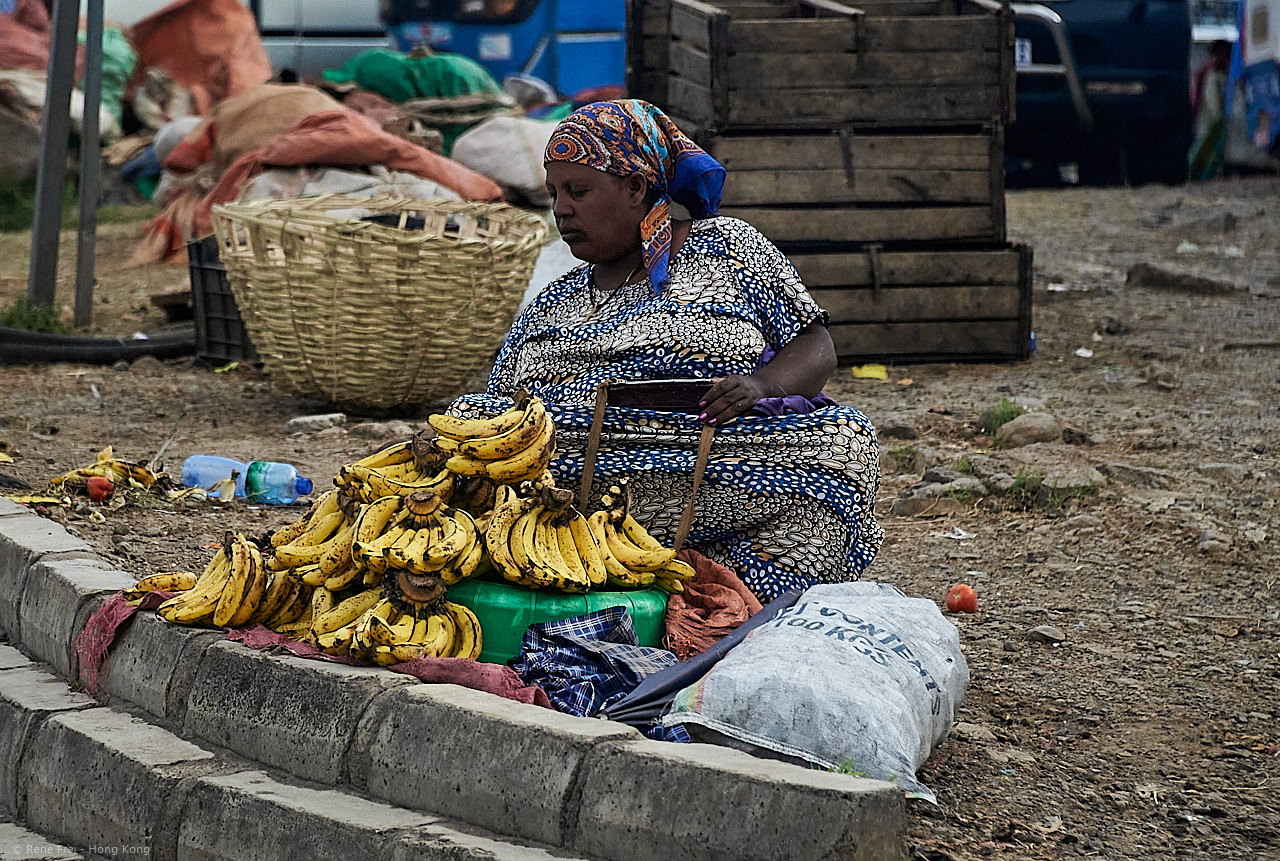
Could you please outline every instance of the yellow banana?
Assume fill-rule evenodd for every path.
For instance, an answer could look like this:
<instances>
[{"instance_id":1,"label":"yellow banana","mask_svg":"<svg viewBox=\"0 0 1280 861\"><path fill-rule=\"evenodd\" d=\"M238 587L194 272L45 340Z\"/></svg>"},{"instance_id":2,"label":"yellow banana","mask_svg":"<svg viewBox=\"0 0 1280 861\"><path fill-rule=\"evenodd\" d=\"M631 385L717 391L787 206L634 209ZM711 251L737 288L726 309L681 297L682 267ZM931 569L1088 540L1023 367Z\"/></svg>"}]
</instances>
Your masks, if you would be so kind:
<instances>
[{"instance_id":1,"label":"yellow banana","mask_svg":"<svg viewBox=\"0 0 1280 861\"><path fill-rule=\"evenodd\" d=\"M351 648L355 632L355 624L350 624L329 632L315 635L316 645L327 654L338 656L348 654Z\"/></svg>"},{"instance_id":2,"label":"yellow banana","mask_svg":"<svg viewBox=\"0 0 1280 861\"><path fill-rule=\"evenodd\" d=\"M338 511L338 492L335 488L322 494L302 516L292 523L276 531L270 538L271 546L276 547L291 543L301 536L310 525Z\"/></svg>"},{"instance_id":3,"label":"yellow banana","mask_svg":"<svg viewBox=\"0 0 1280 861\"><path fill-rule=\"evenodd\" d=\"M538 437L528 447L511 457L502 460L489 462L486 471L489 477L500 483L511 484L537 478L545 471L555 452L555 439L554 422L547 421Z\"/></svg>"},{"instance_id":4,"label":"yellow banana","mask_svg":"<svg viewBox=\"0 0 1280 861\"><path fill-rule=\"evenodd\" d=\"M549 420L544 403L539 399L533 398L518 423L511 429L494 436L468 439L459 444L459 452L472 458L490 461L507 459L523 451L539 439L545 430L544 426Z\"/></svg>"},{"instance_id":5,"label":"yellow banana","mask_svg":"<svg viewBox=\"0 0 1280 861\"><path fill-rule=\"evenodd\" d=\"M253 616L249 621L264 624L282 609L296 587L296 582L282 572L274 573L261 568L265 587L260 601Z\"/></svg>"},{"instance_id":6,"label":"yellow banana","mask_svg":"<svg viewBox=\"0 0 1280 861\"><path fill-rule=\"evenodd\" d=\"M470 457L459 452L451 456L446 462L446 469L453 474L464 476L482 476L488 474L489 462Z\"/></svg>"},{"instance_id":7,"label":"yellow banana","mask_svg":"<svg viewBox=\"0 0 1280 861\"><path fill-rule=\"evenodd\" d=\"M380 588L366 590L346 599L313 618L312 630L318 635L336 630L353 622L383 599L383 594Z\"/></svg>"},{"instance_id":8,"label":"yellow banana","mask_svg":"<svg viewBox=\"0 0 1280 861\"><path fill-rule=\"evenodd\" d=\"M672 593L677 593L683 591L683 584L681 580L673 577L668 576L663 573L659 573L654 576L653 584L666 591Z\"/></svg>"},{"instance_id":9,"label":"yellow banana","mask_svg":"<svg viewBox=\"0 0 1280 861\"><path fill-rule=\"evenodd\" d=\"M648 532L631 514L627 512L621 523L621 529L626 535L629 541L642 550L655 551L665 551L669 550ZM674 560L674 550L671 556Z\"/></svg>"},{"instance_id":10,"label":"yellow banana","mask_svg":"<svg viewBox=\"0 0 1280 861\"><path fill-rule=\"evenodd\" d=\"M231 562L231 574L219 598L213 617L213 623L219 627L226 627L241 608L249 592L255 575L247 544L238 534L231 544L230 552Z\"/></svg>"},{"instance_id":11,"label":"yellow banana","mask_svg":"<svg viewBox=\"0 0 1280 861\"><path fill-rule=\"evenodd\" d=\"M328 579L317 563L299 568L288 570L299 572L298 575L301 583L305 586L312 587L316 587L324 585Z\"/></svg>"},{"instance_id":12,"label":"yellow banana","mask_svg":"<svg viewBox=\"0 0 1280 861\"><path fill-rule=\"evenodd\" d=\"M509 497L492 512L485 531L484 540L485 547L496 568L508 579L518 582L523 576L512 559L509 545L511 529L516 520L535 504L533 500L510 499Z\"/></svg>"},{"instance_id":13,"label":"yellow banana","mask_svg":"<svg viewBox=\"0 0 1280 861\"><path fill-rule=\"evenodd\" d=\"M681 581L692 581L696 576L696 571L692 566L677 558L672 560L654 573L658 576L662 576Z\"/></svg>"},{"instance_id":14,"label":"yellow banana","mask_svg":"<svg viewBox=\"0 0 1280 861\"><path fill-rule=\"evenodd\" d=\"M354 534L354 523L347 522L326 546L327 548L317 561L320 570L328 577L332 577L342 569L352 565L353 559L351 552Z\"/></svg>"},{"instance_id":15,"label":"yellow banana","mask_svg":"<svg viewBox=\"0 0 1280 861\"><path fill-rule=\"evenodd\" d=\"M467 542L461 551L440 572L441 579L448 585L454 585L462 580L472 576L476 573L484 557L484 544L478 527L469 530Z\"/></svg>"},{"instance_id":16,"label":"yellow banana","mask_svg":"<svg viewBox=\"0 0 1280 861\"><path fill-rule=\"evenodd\" d=\"M384 552L386 567L407 569L416 573L430 573L424 560L424 556L430 544L439 537L439 525L431 524L414 531L410 540L403 545L399 543Z\"/></svg>"},{"instance_id":17,"label":"yellow banana","mask_svg":"<svg viewBox=\"0 0 1280 861\"><path fill-rule=\"evenodd\" d=\"M365 505L356 521L353 539L353 543L364 544L374 540L386 531L395 515L400 512L402 503L401 498L397 496L389 496Z\"/></svg>"},{"instance_id":18,"label":"yellow banana","mask_svg":"<svg viewBox=\"0 0 1280 861\"><path fill-rule=\"evenodd\" d=\"M545 510L539 505L535 505L520 518L512 529L510 541L511 556L515 562L520 578L516 582L534 588L539 588L551 585L554 579L547 576L547 567L541 562L536 545L536 532L539 518Z\"/></svg>"},{"instance_id":19,"label":"yellow banana","mask_svg":"<svg viewBox=\"0 0 1280 861\"><path fill-rule=\"evenodd\" d=\"M360 615L355 624L355 634L352 644L352 649L360 653L366 653L376 644L372 638L372 627L376 620L388 621L395 612L394 605L384 598Z\"/></svg>"},{"instance_id":20,"label":"yellow banana","mask_svg":"<svg viewBox=\"0 0 1280 861\"><path fill-rule=\"evenodd\" d=\"M629 569L613 554L608 536L613 530L613 526L608 520L608 511L601 510L594 513L587 519L588 526L599 550L604 563L609 582L615 585L630 587L643 585L641 577Z\"/></svg>"},{"instance_id":21,"label":"yellow banana","mask_svg":"<svg viewBox=\"0 0 1280 861\"><path fill-rule=\"evenodd\" d=\"M275 613L267 617L263 624L270 629L275 630L280 626L291 624L297 622L309 607L309 600L304 600L304 596L309 599L309 590L304 590L302 584L291 577L278 578L284 581L284 595Z\"/></svg>"},{"instance_id":22,"label":"yellow banana","mask_svg":"<svg viewBox=\"0 0 1280 861\"><path fill-rule=\"evenodd\" d=\"M231 628L243 627L254 617L263 599L268 583L269 574L263 565L260 553L256 546L244 539L242 539L248 550L251 576L248 587L242 602L227 624Z\"/></svg>"},{"instance_id":23,"label":"yellow banana","mask_svg":"<svg viewBox=\"0 0 1280 861\"><path fill-rule=\"evenodd\" d=\"M444 414L436 414L428 417L428 421L433 430L442 437L454 439L460 442L471 439L497 436L517 426L524 419L527 397L527 393L522 393L517 395L511 408L495 416L482 419L464 419Z\"/></svg>"},{"instance_id":24,"label":"yellow banana","mask_svg":"<svg viewBox=\"0 0 1280 861\"><path fill-rule=\"evenodd\" d=\"M406 463L413 460L413 449L411 440L388 446L348 465L352 467L363 467L373 469L381 469Z\"/></svg>"},{"instance_id":25,"label":"yellow banana","mask_svg":"<svg viewBox=\"0 0 1280 861\"><path fill-rule=\"evenodd\" d=\"M155 591L165 591L180 592L189 590L195 587L199 578L194 572L165 572L147 576L141 579L132 587L124 591L125 598L130 601L140 599L144 594Z\"/></svg>"},{"instance_id":26,"label":"yellow banana","mask_svg":"<svg viewBox=\"0 0 1280 861\"><path fill-rule=\"evenodd\" d=\"M337 570L334 574L323 581L325 588L335 592L345 589L351 585L356 579L362 575L362 570L353 560L349 560L343 567Z\"/></svg>"},{"instance_id":27,"label":"yellow banana","mask_svg":"<svg viewBox=\"0 0 1280 861\"><path fill-rule=\"evenodd\" d=\"M572 589L571 576L567 565L562 556L552 519L557 516L556 512L544 509L538 516L533 535L533 548L529 554L535 576L546 581L551 585L566 591Z\"/></svg>"},{"instance_id":28,"label":"yellow banana","mask_svg":"<svg viewBox=\"0 0 1280 861\"><path fill-rule=\"evenodd\" d=\"M331 543L341 532L347 521L346 516L339 511L325 517L293 542L276 547L268 567L272 570L282 570L317 563L322 555L331 547Z\"/></svg>"},{"instance_id":29,"label":"yellow banana","mask_svg":"<svg viewBox=\"0 0 1280 861\"><path fill-rule=\"evenodd\" d=\"M577 556L581 561L591 587L604 585L607 581L607 571L602 553L591 532L586 517L574 510L568 524L568 528L575 546Z\"/></svg>"},{"instance_id":30,"label":"yellow banana","mask_svg":"<svg viewBox=\"0 0 1280 861\"><path fill-rule=\"evenodd\" d=\"M470 609L463 605L451 602L446 602L446 609L453 619L455 627L455 633L450 657L475 660L479 655L482 649L482 634L478 620Z\"/></svg>"},{"instance_id":31,"label":"yellow banana","mask_svg":"<svg viewBox=\"0 0 1280 861\"><path fill-rule=\"evenodd\" d=\"M313 622L322 615L333 607L336 599L334 594L322 586L315 588L312 593L311 598L310 616Z\"/></svg>"},{"instance_id":32,"label":"yellow banana","mask_svg":"<svg viewBox=\"0 0 1280 861\"><path fill-rule=\"evenodd\" d=\"M456 509L446 509L440 519L442 530L441 537L426 549L424 560L428 566L443 566L456 557L467 547L470 538L475 532L475 523L466 512Z\"/></svg>"},{"instance_id":33,"label":"yellow banana","mask_svg":"<svg viewBox=\"0 0 1280 861\"><path fill-rule=\"evenodd\" d=\"M554 531L561 557L565 565L570 586L573 591L586 591L592 585L567 518L563 515L554 519Z\"/></svg>"},{"instance_id":34,"label":"yellow banana","mask_svg":"<svg viewBox=\"0 0 1280 861\"><path fill-rule=\"evenodd\" d=\"M300 641L310 633L310 620L300 620L295 622L282 624L273 627L269 626L275 632L290 639Z\"/></svg>"},{"instance_id":35,"label":"yellow banana","mask_svg":"<svg viewBox=\"0 0 1280 861\"><path fill-rule=\"evenodd\" d=\"M631 540L631 534L647 533L628 514L623 520L624 526L629 519L635 527L631 531L615 528L607 531L611 552L627 567L633 570L654 570L662 567L675 558L675 549L663 547L649 536L650 546L642 548Z\"/></svg>"},{"instance_id":36,"label":"yellow banana","mask_svg":"<svg viewBox=\"0 0 1280 861\"><path fill-rule=\"evenodd\" d=\"M193 589L185 591L161 604L156 613L169 622L180 624L193 624L210 620L216 607L218 600L230 577L231 570L230 561L222 549Z\"/></svg>"}]
</instances>

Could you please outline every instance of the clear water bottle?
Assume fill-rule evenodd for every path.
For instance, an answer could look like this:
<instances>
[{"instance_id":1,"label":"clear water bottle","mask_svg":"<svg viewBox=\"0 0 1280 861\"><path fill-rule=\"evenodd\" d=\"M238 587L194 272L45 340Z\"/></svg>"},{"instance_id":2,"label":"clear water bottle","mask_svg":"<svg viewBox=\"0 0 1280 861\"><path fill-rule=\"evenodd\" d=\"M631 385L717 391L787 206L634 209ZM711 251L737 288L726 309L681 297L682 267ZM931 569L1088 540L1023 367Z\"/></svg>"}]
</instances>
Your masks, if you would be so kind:
<instances>
[{"instance_id":1,"label":"clear water bottle","mask_svg":"<svg viewBox=\"0 0 1280 861\"><path fill-rule=\"evenodd\" d=\"M266 461L253 461L247 464L229 458L206 455L193 455L184 462L182 470L182 484L188 487L198 487L207 490L236 473L236 496L243 497L250 501L272 504L287 504L312 491L313 485L311 480L300 475L292 465Z\"/></svg>"}]
</instances>

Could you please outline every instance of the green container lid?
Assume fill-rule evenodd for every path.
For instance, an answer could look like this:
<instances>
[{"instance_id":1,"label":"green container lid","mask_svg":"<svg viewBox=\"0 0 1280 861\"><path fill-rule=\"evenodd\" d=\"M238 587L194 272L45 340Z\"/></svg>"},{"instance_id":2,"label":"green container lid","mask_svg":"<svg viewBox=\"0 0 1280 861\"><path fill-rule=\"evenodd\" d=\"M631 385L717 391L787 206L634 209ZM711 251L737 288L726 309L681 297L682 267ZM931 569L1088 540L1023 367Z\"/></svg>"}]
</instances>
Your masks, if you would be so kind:
<instances>
[{"instance_id":1,"label":"green container lid","mask_svg":"<svg viewBox=\"0 0 1280 861\"><path fill-rule=\"evenodd\" d=\"M599 591L577 594L534 590L511 583L469 579L448 588L448 599L469 608L477 615L482 631L482 650L478 661L502 664L519 654L524 633L531 624L569 618L615 606L624 606L631 617L640 645L660 647L668 594L660 589Z\"/></svg>"}]
</instances>

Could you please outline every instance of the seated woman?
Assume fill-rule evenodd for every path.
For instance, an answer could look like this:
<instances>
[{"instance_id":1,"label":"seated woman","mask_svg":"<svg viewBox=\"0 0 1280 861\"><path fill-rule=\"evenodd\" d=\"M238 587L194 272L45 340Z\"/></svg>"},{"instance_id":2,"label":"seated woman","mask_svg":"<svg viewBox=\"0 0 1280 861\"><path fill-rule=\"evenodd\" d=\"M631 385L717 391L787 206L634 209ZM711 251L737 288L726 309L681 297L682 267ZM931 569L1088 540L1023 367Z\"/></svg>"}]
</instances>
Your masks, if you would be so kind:
<instances>
[{"instance_id":1,"label":"seated woman","mask_svg":"<svg viewBox=\"0 0 1280 861\"><path fill-rule=\"evenodd\" d=\"M462 416L488 415L508 408L514 391L523 386L546 401L558 429L559 454L550 467L561 485L573 488L581 478L598 382L695 378L707 380L699 414L610 406L605 413L594 474L594 498L620 477L630 478L636 516L656 537L670 544L692 488L696 452L703 425L717 427L687 544L733 570L766 603L788 588L857 579L880 547L883 532L872 515L879 477L875 431L866 416L820 395L837 362L824 311L811 299L791 264L766 238L741 220L716 216L725 170L656 108L639 100L589 104L559 123L544 155L558 229L581 265L550 284L516 320L496 361L486 394L463 395L451 410ZM671 220L671 200L684 204L695 220Z\"/></svg>"}]
</instances>

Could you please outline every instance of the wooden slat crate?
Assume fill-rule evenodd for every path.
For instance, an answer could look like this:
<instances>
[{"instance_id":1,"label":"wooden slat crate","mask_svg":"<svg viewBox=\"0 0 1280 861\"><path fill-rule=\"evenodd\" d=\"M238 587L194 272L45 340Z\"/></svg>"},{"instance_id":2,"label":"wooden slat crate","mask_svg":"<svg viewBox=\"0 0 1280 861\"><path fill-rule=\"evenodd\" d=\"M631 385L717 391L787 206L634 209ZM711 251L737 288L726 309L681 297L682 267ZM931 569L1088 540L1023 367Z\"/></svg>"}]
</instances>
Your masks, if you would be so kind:
<instances>
[{"instance_id":1,"label":"wooden slat crate","mask_svg":"<svg viewBox=\"0 0 1280 861\"><path fill-rule=\"evenodd\" d=\"M980 250L940 250L897 252L794 253L789 256L815 300L831 314L831 334L840 358L846 361L1002 361L1027 359L1030 355L1032 254L1030 247L1020 245Z\"/></svg>"},{"instance_id":2,"label":"wooden slat crate","mask_svg":"<svg viewBox=\"0 0 1280 861\"><path fill-rule=\"evenodd\" d=\"M669 28L670 0L627 0L628 17L627 56L628 93L630 97L643 99L661 107L668 105L668 75L670 51Z\"/></svg>"},{"instance_id":3,"label":"wooden slat crate","mask_svg":"<svg viewBox=\"0 0 1280 861\"><path fill-rule=\"evenodd\" d=\"M872 4L867 11L827 0L760 0L713 5L696 0L669 0L666 93L659 106L715 132L755 129L987 124L1008 122L1012 114L1013 62L1013 18L1008 8L990 0L928 0ZM645 14L661 15L658 6ZM646 72L657 71L645 61Z\"/></svg>"},{"instance_id":4,"label":"wooden slat crate","mask_svg":"<svg viewBox=\"0 0 1280 861\"><path fill-rule=\"evenodd\" d=\"M811 243L969 243L1002 244L1006 239L1002 127L976 128L859 134L851 130L780 132L769 134L714 134L678 116L675 122L727 168L721 213L746 220L782 247Z\"/></svg>"}]
</instances>

